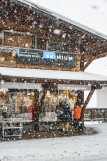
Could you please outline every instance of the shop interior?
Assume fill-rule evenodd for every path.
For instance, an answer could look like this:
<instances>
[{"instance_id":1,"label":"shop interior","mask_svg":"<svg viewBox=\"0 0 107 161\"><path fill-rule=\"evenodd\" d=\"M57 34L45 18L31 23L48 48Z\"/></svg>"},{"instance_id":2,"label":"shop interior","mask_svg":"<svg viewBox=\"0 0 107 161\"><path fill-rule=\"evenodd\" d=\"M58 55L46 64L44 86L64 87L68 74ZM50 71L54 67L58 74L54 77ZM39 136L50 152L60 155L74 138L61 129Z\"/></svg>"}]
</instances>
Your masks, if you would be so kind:
<instances>
[{"instance_id":1,"label":"shop interior","mask_svg":"<svg viewBox=\"0 0 107 161\"><path fill-rule=\"evenodd\" d=\"M12 136L17 137L15 136L22 138L24 130L26 132L33 132L34 130L34 105L35 91L32 89L25 89L21 90L17 89L7 89L1 88L0 91L0 129L3 139L7 137L11 137ZM63 95L67 100L73 113L74 106L75 102L77 99L77 91L73 90L72 91L68 90L58 90L57 88L50 90L47 91L43 104L41 108L41 112L39 116L39 124L41 124L53 122L59 122L56 112L55 113L56 107L59 103L60 96L63 94ZM39 93L39 100L40 100L43 94L41 90ZM42 129L41 130L45 129L41 126Z\"/></svg>"},{"instance_id":2,"label":"shop interior","mask_svg":"<svg viewBox=\"0 0 107 161\"><path fill-rule=\"evenodd\" d=\"M30 90L26 89L27 90L9 89L0 89L0 116L1 122L3 119L10 118L22 118L24 122L29 121L33 121L34 119L34 90ZM77 91L73 90L72 91L68 90L59 90L55 89L53 90L48 90L44 100L44 102L42 106L42 110L40 116L39 121L56 121L58 120L57 116L55 112L56 106L58 105L61 93L62 94L63 94L65 98L66 98L70 105L71 110L73 111L75 102L77 98ZM39 95L39 99L41 98L42 94L42 92L40 92Z\"/></svg>"}]
</instances>

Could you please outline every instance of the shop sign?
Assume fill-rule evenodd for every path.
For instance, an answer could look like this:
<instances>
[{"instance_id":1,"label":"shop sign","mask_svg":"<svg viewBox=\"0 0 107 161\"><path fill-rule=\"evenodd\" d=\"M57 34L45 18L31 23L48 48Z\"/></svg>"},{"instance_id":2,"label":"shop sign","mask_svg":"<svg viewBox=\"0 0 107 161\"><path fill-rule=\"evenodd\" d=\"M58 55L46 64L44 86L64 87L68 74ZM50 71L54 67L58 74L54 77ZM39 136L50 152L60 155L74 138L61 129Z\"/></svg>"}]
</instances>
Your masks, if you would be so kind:
<instances>
[{"instance_id":1,"label":"shop sign","mask_svg":"<svg viewBox=\"0 0 107 161\"><path fill-rule=\"evenodd\" d=\"M40 50L28 49L22 49L18 48L17 51L17 62L20 63L24 63L34 65L47 65L58 66L71 67L75 67L76 65L76 55L74 54L66 53L56 52L44 51Z\"/></svg>"},{"instance_id":2,"label":"shop sign","mask_svg":"<svg viewBox=\"0 0 107 161\"><path fill-rule=\"evenodd\" d=\"M11 91L14 90L12 91L17 91L21 89L36 89L40 91L42 91L42 85L39 83L15 83L17 82L13 83L9 82L3 82L5 83L0 83L0 88L7 89L11 89Z\"/></svg>"}]
</instances>

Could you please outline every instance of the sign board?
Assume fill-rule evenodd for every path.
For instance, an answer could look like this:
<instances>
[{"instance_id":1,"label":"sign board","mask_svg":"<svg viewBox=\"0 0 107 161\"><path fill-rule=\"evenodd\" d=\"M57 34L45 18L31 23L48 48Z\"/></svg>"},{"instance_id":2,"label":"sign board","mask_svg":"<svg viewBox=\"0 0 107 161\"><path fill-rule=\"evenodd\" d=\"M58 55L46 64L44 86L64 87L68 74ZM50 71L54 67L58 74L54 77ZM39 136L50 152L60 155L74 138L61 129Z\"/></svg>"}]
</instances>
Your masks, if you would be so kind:
<instances>
[{"instance_id":1,"label":"sign board","mask_svg":"<svg viewBox=\"0 0 107 161\"><path fill-rule=\"evenodd\" d=\"M18 63L22 63L34 65L45 65L58 66L71 67L75 67L76 65L76 56L75 54L65 53L46 51L31 49L22 49L18 48L17 51L17 61Z\"/></svg>"}]
</instances>

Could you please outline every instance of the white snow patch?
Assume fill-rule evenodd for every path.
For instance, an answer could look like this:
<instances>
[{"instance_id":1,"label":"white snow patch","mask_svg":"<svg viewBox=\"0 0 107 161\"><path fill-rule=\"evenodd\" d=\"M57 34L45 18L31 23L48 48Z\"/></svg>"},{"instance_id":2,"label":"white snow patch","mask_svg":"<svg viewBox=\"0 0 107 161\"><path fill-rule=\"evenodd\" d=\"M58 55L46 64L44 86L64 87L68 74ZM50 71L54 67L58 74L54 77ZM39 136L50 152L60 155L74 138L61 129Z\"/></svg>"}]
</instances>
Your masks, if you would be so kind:
<instances>
[{"instance_id":1,"label":"white snow patch","mask_svg":"<svg viewBox=\"0 0 107 161\"><path fill-rule=\"evenodd\" d=\"M40 139L25 140L15 141L9 141L1 142L0 145L0 160L5 161L31 161L73 161L88 161L93 160L98 161L103 161L102 157L103 158L107 158L107 125L106 123L104 124L94 124L88 125L86 126L91 127L95 129L99 133L91 135L75 136L58 138Z\"/></svg>"},{"instance_id":2,"label":"white snow patch","mask_svg":"<svg viewBox=\"0 0 107 161\"><path fill-rule=\"evenodd\" d=\"M67 71L51 70L47 70L37 69L33 69L17 68L12 68L4 67L0 67L0 73L1 75L14 76L28 77L37 78L53 79L72 80L86 80L101 81L107 81L107 77L99 75L87 73L85 72L75 72Z\"/></svg>"}]
</instances>

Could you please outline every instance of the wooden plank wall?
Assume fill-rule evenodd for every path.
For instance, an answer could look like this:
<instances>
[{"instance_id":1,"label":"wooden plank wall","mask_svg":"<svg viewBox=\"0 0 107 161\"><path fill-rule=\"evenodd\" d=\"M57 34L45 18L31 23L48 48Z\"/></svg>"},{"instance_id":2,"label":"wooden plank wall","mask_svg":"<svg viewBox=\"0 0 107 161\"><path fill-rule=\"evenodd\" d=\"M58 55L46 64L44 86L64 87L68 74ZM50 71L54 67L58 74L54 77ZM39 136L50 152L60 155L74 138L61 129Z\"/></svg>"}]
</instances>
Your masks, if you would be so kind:
<instances>
[{"instance_id":1,"label":"wooden plank wall","mask_svg":"<svg viewBox=\"0 0 107 161\"><path fill-rule=\"evenodd\" d=\"M0 47L2 44L2 30L0 30Z\"/></svg>"},{"instance_id":2,"label":"wooden plank wall","mask_svg":"<svg viewBox=\"0 0 107 161\"><path fill-rule=\"evenodd\" d=\"M77 55L76 58L76 66L75 68L65 67L53 66L37 65L21 64L17 64L16 60L16 56L14 52L12 53L0 53L0 66L14 67L27 68L31 68L48 69L63 70L76 71L80 71L80 59L81 57ZM33 40L32 36L28 36L17 34L5 33L4 36L4 46L8 46L24 48L33 48L34 44L32 44ZM36 39L38 40L34 40L37 42L35 48L42 50L46 50L47 41L46 39L38 38Z\"/></svg>"}]
</instances>

